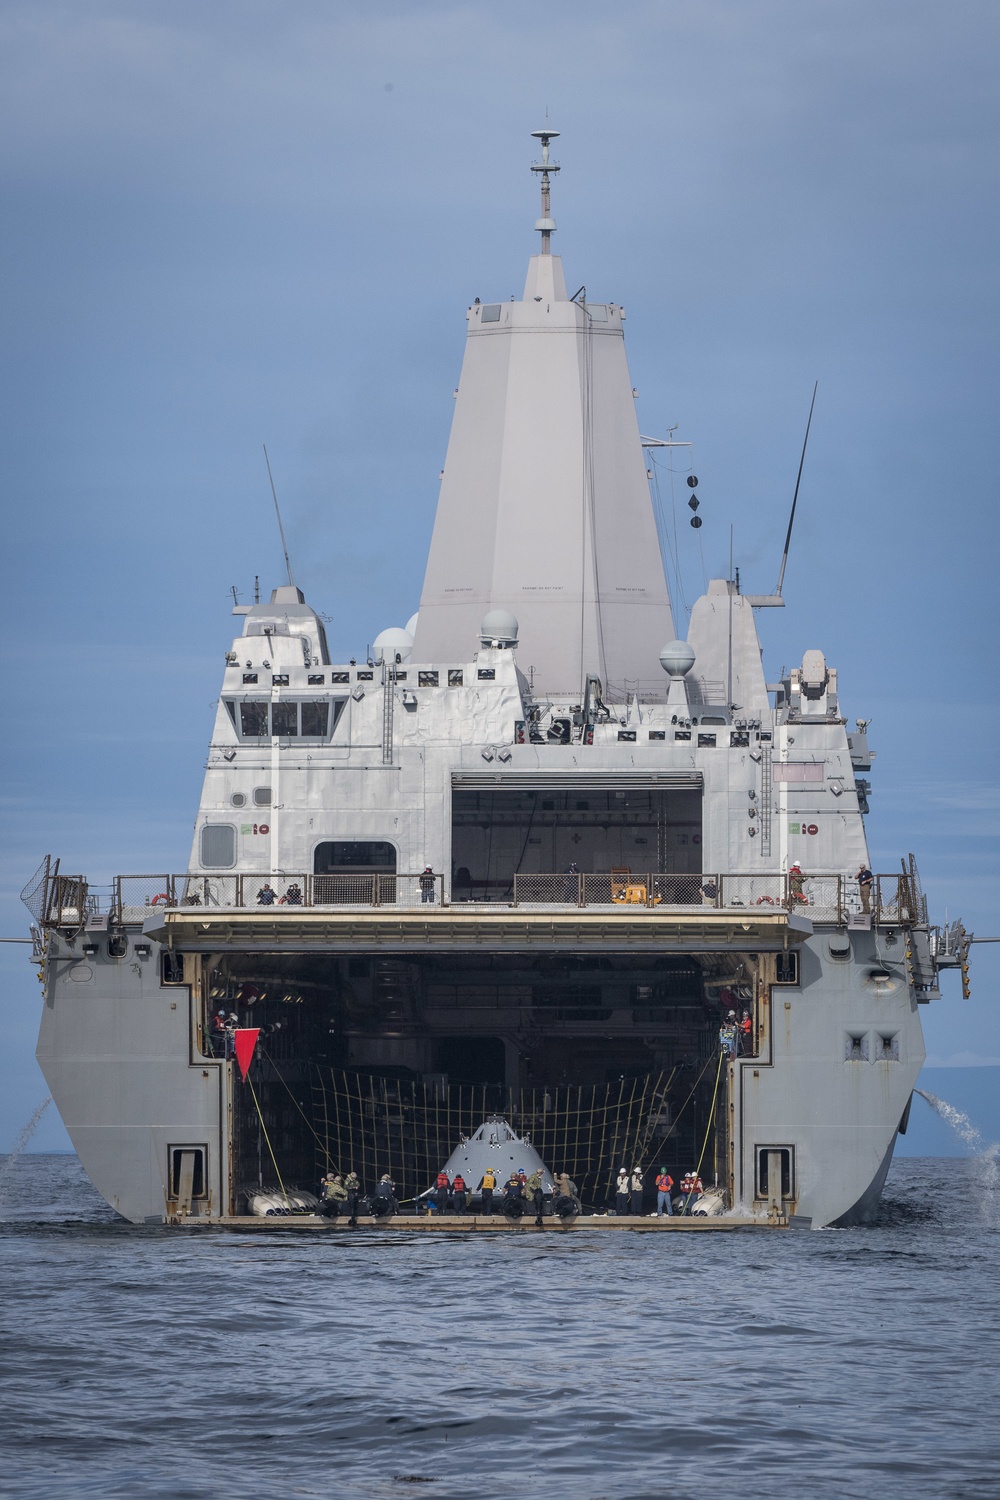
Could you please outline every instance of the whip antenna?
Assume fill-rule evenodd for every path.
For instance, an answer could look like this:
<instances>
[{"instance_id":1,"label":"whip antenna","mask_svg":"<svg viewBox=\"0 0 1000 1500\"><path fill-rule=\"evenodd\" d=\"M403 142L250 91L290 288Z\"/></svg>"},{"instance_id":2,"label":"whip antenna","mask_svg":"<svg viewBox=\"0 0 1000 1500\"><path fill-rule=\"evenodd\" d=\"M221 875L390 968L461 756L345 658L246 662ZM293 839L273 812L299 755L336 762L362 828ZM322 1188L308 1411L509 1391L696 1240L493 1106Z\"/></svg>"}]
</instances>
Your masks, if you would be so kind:
<instances>
[{"instance_id":1,"label":"whip antenna","mask_svg":"<svg viewBox=\"0 0 1000 1500\"><path fill-rule=\"evenodd\" d=\"M263 448L277 519L282 545L289 585L295 588L290 562L288 550L275 486L265 444Z\"/></svg>"},{"instance_id":2,"label":"whip antenna","mask_svg":"<svg viewBox=\"0 0 1000 1500\"><path fill-rule=\"evenodd\" d=\"M783 580L787 562L799 488L803 470L804 461L818 385L818 380L814 385L801 457L794 491L792 504L777 586L775 592L776 596L781 597Z\"/></svg>"}]
</instances>

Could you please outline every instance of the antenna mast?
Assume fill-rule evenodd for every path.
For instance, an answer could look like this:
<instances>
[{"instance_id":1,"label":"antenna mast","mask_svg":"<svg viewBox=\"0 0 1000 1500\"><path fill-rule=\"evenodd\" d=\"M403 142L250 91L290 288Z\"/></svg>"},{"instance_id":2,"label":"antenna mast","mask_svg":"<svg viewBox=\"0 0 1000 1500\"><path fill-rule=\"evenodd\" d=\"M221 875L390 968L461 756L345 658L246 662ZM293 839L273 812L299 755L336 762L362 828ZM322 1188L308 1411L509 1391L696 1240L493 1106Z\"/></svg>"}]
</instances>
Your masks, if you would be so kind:
<instances>
[{"instance_id":1,"label":"antenna mast","mask_svg":"<svg viewBox=\"0 0 1000 1500\"><path fill-rule=\"evenodd\" d=\"M263 448L278 524L286 566L288 582L291 587L295 587L291 569L289 556L278 500L265 444Z\"/></svg>"},{"instance_id":2,"label":"antenna mast","mask_svg":"<svg viewBox=\"0 0 1000 1500\"><path fill-rule=\"evenodd\" d=\"M540 163L532 164L531 171L541 176L541 216L535 223L535 229L541 233L541 255L551 255L550 237L557 227L555 221L551 218L550 181L550 174L558 173L560 166L549 159L549 142L559 137L560 133L549 129L546 121L546 128L531 132L532 137L541 140L542 158Z\"/></svg>"}]
</instances>

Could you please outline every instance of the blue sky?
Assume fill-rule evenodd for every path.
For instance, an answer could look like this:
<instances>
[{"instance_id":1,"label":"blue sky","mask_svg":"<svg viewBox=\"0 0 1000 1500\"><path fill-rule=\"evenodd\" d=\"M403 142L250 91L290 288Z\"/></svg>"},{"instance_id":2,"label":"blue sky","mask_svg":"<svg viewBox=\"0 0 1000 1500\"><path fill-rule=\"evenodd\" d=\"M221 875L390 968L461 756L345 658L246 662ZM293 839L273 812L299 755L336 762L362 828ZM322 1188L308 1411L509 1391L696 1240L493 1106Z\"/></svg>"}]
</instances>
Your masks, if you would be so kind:
<instances>
[{"instance_id":1,"label":"blue sky","mask_svg":"<svg viewBox=\"0 0 1000 1500\"><path fill-rule=\"evenodd\" d=\"M231 620L229 591L280 582L280 554L260 446L268 443L297 577L345 658L417 606L470 300L520 294L537 209L530 137L547 107L561 135L554 209L568 282L628 308L626 335L642 430L692 439L705 525L697 535L682 523L678 624L708 575L726 573L730 525L746 590L773 588L812 384L820 385L782 611L761 618L768 678L818 645L837 669L847 714L869 718L876 759L869 835L878 870L915 850L936 918L961 914L978 932L998 934L997 621L997 5L859 0L638 0L614 13L598 3L218 3L8 0L0 12L3 349L4 662L2 936L25 933L17 892L47 851L91 875L184 868ZM0 1148L46 1092L33 1061L39 988L20 948L0 948L5 1047L0 1066ZM973 1001L949 994L926 1014L927 1049L937 1064L1000 1062L996 1001L1000 948L975 950ZM66 1138L49 1110L36 1142L57 1147Z\"/></svg>"}]
</instances>

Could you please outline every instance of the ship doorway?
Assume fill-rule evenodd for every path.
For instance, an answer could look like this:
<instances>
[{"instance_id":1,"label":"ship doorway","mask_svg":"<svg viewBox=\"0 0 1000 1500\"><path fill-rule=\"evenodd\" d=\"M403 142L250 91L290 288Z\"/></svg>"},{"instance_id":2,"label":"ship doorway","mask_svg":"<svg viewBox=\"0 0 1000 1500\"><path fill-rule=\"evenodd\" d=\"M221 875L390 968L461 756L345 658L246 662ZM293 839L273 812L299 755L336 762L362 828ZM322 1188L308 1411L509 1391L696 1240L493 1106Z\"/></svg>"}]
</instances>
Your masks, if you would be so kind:
<instances>
[{"instance_id":1,"label":"ship doorway","mask_svg":"<svg viewBox=\"0 0 1000 1500\"><path fill-rule=\"evenodd\" d=\"M606 787L452 789L452 900L510 900L514 875L560 873L573 863L581 873L601 873L621 866L638 873L700 874L702 869L702 793L700 788Z\"/></svg>"}]
</instances>

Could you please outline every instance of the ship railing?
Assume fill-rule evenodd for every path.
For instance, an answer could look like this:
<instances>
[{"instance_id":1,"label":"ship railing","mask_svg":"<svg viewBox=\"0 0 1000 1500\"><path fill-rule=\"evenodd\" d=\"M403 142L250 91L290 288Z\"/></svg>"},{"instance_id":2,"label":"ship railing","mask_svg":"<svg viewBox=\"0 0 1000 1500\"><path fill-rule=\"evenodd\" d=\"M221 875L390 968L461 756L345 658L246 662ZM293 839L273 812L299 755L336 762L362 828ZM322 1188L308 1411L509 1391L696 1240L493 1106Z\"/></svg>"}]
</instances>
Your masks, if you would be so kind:
<instances>
[{"instance_id":1,"label":"ship railing","mask_svg":"<svg viewBox=\"0 0 1000 1500\"><path fill-rule=\"evenodd\" d=\"M498 904L517 907L572 907L627 911L639 908L671 910L771 908L796 911L822 925L844 925L856 918L870 918L875 925L910 927L927 923L927 906L914 868L875 876L867 911L856 876L822 872L791 878L782 873L689 873L637 872L623 866L600 872L567 871L513 875ZM90 918L107 910L109 925L142 925L156 910L195 907L261 911L270 908L392 907L398 909L448 906L443 875L431 871L408 873L196 873L117 876L106 899L88 885L85 877L53 874L46 882L40 927L83 928Z\"/></svg>"},{"instance_id":2,"label":"ship railing","mask_svg":"<svg viewBox=\"0 0 1000 1500\"><path fill-rule=\"evenodd\" d=\"M725 909L750 907L765 910L772 908L786 908L792 896L786 876L778 873L745 874L741 873L730 873L715 877L702 877L702 883L705 890L710 893L712 886L718 883L717 898L711 903Z\"/></svg>"},{"instance_id":3,"label":"ship railing","mask_svg":"<svg viewBox=\"0 0 1000 1500\"><path fill-rule=\"evenodd\" d=\"M116 925L142 925L156 910L192 907L264 910L274 907L335 907L339 906L411 908L444 903L443 875L425 871L420 873L314 874L282 872L247 874L132 875L115 877L111 899L112 922ZM66 925L70 911L75 915L80 893L66 885L65 900L74 904L60 908L63 919L51 925Z\"/></svg>"}]
</instances>

